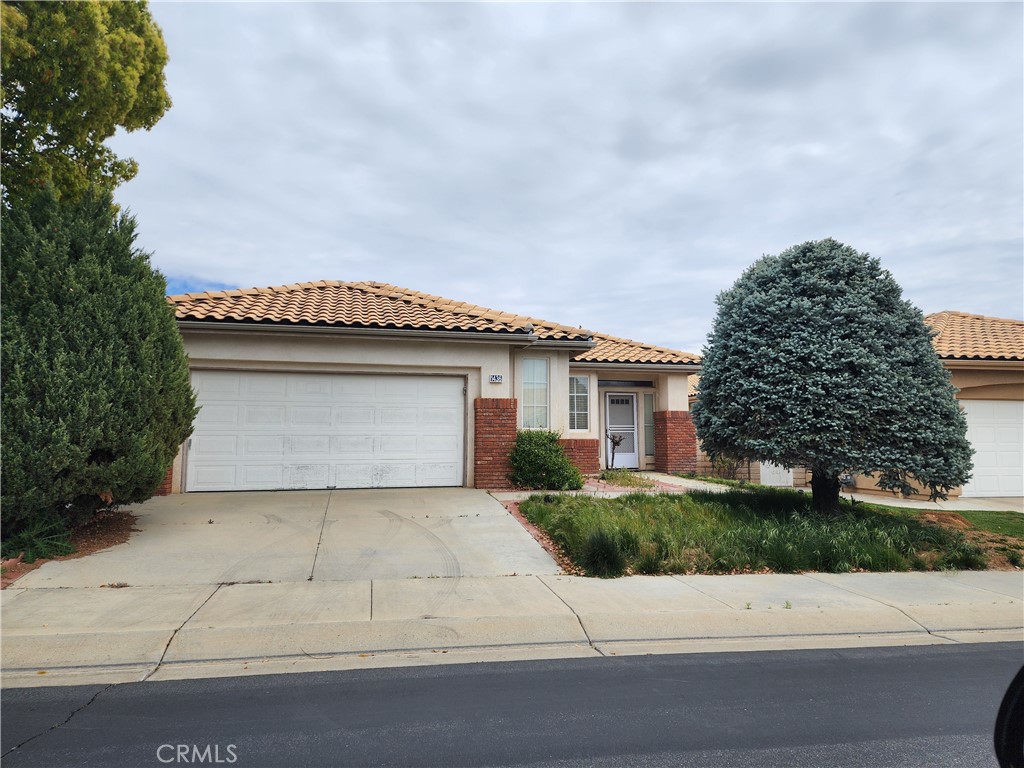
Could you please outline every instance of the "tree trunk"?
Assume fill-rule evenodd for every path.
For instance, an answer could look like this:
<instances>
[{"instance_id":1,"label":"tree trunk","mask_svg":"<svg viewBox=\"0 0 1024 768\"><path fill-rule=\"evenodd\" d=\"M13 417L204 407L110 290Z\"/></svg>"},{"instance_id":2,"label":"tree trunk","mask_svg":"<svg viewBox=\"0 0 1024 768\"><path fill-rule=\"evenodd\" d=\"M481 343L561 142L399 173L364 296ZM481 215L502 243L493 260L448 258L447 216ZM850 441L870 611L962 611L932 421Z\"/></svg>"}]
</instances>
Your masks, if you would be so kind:
<instances>
[{"instance_id":1,"label":"tree trunk","mask_svg":"<svg viewBox=\"0 0 1024 768\"><path fill-rule=\"evenodd\" d=\"M815 512L823 514L835 514L839 513L840 485L839 475L831 474L812 468L812 506Z\"/></svg>"}]
</instances>

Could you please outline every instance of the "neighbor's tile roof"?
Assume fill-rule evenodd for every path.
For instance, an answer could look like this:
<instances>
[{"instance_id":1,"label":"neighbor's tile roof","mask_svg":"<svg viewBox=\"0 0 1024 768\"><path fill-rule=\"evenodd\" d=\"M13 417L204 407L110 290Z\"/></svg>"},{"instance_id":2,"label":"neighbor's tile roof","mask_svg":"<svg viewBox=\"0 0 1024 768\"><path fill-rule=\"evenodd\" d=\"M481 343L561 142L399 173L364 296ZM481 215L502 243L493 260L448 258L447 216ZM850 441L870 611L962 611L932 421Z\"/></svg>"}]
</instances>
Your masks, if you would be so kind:
<instances>
[{"instance_id":1,"label":"neighbor's tile roof","mask_svg":"<svg viewBox=\"0 0 1024 768\"><path fill-rule=\"evenodd\" d=\"M542 340L583 341L593 339L595 346L573 359L582 362L658 363L695 363L700 361L695 355L639 343L526 316L503 312L381 283L365 282L319 281L281 286L185 294L168 297L181 321L217 321L270 324L294 324L376 329L441 330L527 335L531 333Z\"/></svg>"},{"instance_id":2,"label":"neighbor's tile roof","mask_svg":"<svg viewBox=\"0 0 1024 768\"><path fill-rule=\"evenodd\" d=\"M995 360L1024 361L1024 321L983 316L953 311L943 311L926 316L925 321L938 333L933 339L933 345L941 358L959 360Z\"/></svg>"}]
</instances>

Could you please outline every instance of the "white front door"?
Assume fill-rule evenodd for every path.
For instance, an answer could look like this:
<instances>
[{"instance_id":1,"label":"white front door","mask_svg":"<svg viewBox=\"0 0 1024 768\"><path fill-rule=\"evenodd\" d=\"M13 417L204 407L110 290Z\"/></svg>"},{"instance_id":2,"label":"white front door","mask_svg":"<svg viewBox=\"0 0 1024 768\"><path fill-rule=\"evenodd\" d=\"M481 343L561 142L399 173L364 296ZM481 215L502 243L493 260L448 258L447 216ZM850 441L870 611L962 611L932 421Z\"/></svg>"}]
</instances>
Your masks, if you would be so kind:
<instances>
[{"instance_id":1,"label":"white front door","mask_svg":"<svg viewBox=\"0 0 1024 768\"><path fill-rule=\"evenodd\" d=\"M636 395L631 393L606 393L606 462L609 468L639 468L637 429ZM616 448L609 436L621 437L621 442Z\"/></svg>"}]
</instances>

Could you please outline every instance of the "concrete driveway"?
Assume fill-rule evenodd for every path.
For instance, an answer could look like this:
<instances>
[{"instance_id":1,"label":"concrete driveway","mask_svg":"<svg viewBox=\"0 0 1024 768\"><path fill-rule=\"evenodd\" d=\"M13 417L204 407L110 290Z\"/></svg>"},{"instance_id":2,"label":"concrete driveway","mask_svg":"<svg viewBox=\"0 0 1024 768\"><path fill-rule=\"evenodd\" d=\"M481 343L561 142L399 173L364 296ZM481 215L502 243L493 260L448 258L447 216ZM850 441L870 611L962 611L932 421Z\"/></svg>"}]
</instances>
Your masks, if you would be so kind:
<instances>
[{"instance_id":1,"label":"concrete driveway","mask_svg":"<svg viewBox=\"0 0 1024 768\"><path fill-rule=\"evenodd\" d=\"M500 504L482 490L456 489L399 489L182 494L153 499L135 508L138 530L128 543L85 558L47 564L19 580L17 587L34 588L46 587L153 586L270 582L342 581L382 579L477 577L559 573L556 563Z\"/></svg>"}]
</instances>

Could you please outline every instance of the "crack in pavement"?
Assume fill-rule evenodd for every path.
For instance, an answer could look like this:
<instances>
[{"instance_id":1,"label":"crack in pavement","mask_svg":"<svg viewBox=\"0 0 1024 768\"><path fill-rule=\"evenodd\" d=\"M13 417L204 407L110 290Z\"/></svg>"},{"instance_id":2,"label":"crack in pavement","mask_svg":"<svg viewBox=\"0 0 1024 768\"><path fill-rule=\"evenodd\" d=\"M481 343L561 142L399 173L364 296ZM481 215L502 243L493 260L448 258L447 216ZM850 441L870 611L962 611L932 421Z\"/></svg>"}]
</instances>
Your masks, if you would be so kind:
<instances>
[{"instance_id":1,"label":"crack in pavement","mask_svg":"<svg viewBox=\"0 0 1024 768\"><path fill-rule=\"evenodd\" d=\"M542 579L535 577L542 584L569 609L577 620L591 648L603 657L607 657L607 654L597 646L591 638L579 615L573 607L547 583Z\"/></svg>"},{"instance_id":2,"label":"crack in pavement","mask_svg":"<svg viewBox=\"0 0 1024 768\"><path fill-rule=\"evenodd\" d=\"M103 693L120 683L110 683L105 686L95 693L87 702L73 710L66 719L59 723L54 724L45 730L28 738L6 751L0 754L0 758L5 757L36 739L67 724L80 712L88 707Z\"/></svg>"},{"instance_id":3,"label":"crack in pavement","mask_svg":"<svg viewBox=\"0 0 1024 768\"><path fill-rule=\"evenodd\" d=\"M329 491L328 498L326 503L320 532L309 576L307 581L313 582L315 568L319 553L327 518L330 503L333 493L333 489Z\"/></svg>"},{"instance_id":4,"label":"crack in pavement","mask_svg":"<svg viewBox=\"0 0 1024 768\"><path fill-rule=\"evenodd\" d=\"M207 597L172 633L165 646L160 658L152 670L143 677L139 682L145 682L154 674L159 670L166 656L170 646L177 635L184 627L213 597L226 584L218 583L215 588Z\"/></svg>"}]
</instances>

